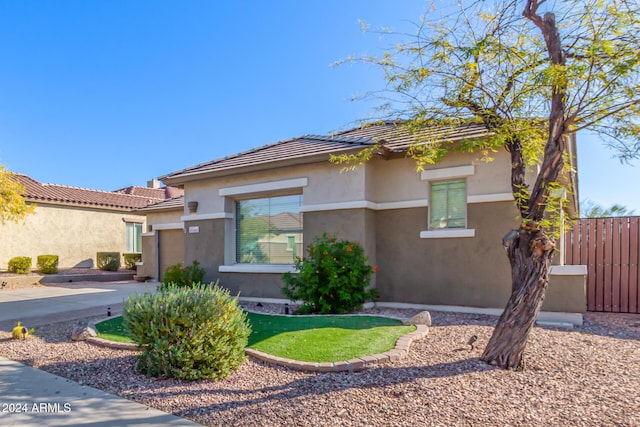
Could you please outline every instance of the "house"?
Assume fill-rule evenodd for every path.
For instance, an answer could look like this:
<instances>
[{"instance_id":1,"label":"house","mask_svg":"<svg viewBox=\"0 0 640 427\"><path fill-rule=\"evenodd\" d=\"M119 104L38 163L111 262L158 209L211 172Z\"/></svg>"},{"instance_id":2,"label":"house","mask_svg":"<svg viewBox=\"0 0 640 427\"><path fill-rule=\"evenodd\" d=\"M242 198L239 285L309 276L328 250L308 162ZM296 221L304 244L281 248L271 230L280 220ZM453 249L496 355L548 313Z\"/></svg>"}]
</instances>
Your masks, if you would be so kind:
<instances>
[{"instance_id":1,"label":"house","mask_svg":"<svg viewBox=\"0 0 640 427\"><path fill-rule=\"evenodd\" d=\"M136 210L137 213L146 215L147 231L141 234L142 246L142 263L137 268L137 276L155 278L161 281L167 268L172 265L184 262L184 224L180 218L184 215L184 196L180 196L159 202Z\"/></svg>"},{"instance_id":2,"label":"house","mask_svg":"<svg viewBox=\"0 0 640 427\"><path fill-rule=\"evenodd\" d=\"M146 218L144 214L133 212L134 209L150 205L170 197L183 195L183 189L165 187L160 189L158 181L149 183L154 188L136 187L132 186L112 192L102 191L51 184L41 183L23 174L15 174L16 179L24 186L25 190L23 195L27 203L35 203L37 206L34 214L28 216L18 223L9 222L1 226L0 253L0 268L5 269L10 258L17 256L30 256L35 269L38 255L48 254L59 255L59 268L86 267L94 267L96 254L100 251L116 251L122 253L141 252L141 235L145 227Z\"/></svg>"},{"instance_id":3,"label":"house","mask_svg":"<svg viewBox=\"0 0 640 427\"><path fill-rule=\"evenodd\" d=\"M176 230L182 230L183 261L188 264L197 259L206 270L205 280L219 280L222 285L245 298L281 299L281 273L294 270L293 260L314 237L325 232L362 243L371 264L379 267L374 279L382 303L427 307L473 307L480 310L504 307L510 294L510 267L500 242L505 233L519 225L510 186L511 157L505 152L492 153L493 161L486 162L479 153L451 152L440 162L417 171L415 161L407 157L407 150L416 137L391 121L353 129L329 136L309 135L282 141L171 173L160 178L166 185L183 187L185 192L182 214L165 220ZM543 311L584 313L584 269L556 266ZM478 124L431 128L421 132L421 141L455 143L489 136L488 130ZM379 143L377 154L369 162L353 171L343 172L340 167L329 162L330 154L353 153ZM174 243L159 240L153 231L143 236L143 248L156 246L161 253ZM142 252L145 263L152 263L156 254ZM569 144L575 168L576 145L573 138ZM286 216L288 225L281 230L277 224ZM145 245L144 239L155 239L153 244ZM575 177L569 176L569 184L575 183ZM532 182L533 170L527 180Z\"/></svg>"}]
</instances>

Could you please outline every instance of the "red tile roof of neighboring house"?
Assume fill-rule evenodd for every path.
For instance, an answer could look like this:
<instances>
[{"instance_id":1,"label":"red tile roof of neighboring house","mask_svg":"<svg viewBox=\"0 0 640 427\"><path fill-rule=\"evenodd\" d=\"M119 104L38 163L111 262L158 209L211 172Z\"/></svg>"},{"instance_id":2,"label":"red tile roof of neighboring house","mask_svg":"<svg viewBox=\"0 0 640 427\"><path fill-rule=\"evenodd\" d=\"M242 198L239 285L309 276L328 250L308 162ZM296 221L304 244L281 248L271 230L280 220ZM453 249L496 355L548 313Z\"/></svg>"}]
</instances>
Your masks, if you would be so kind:
<instances>
[{"instance_id":1,"label":"red tile roof of neighboring house","mask_svg":"<svg viewBox=\"0 0 640 427\"><path fill-rule=\"evenodd\" d=\"M147 206L160 200L156 197L150 197L95 190L74 187L52 184L43 184L25 175L16 173L14 175L21 184L25 187L24 196L26 200L31 202L50 203L69 205L107 208L105 209L128 210Z\"/></svg>"},{"instance_id":2,"label":"red tile roof of neighboring house","mask_svg":"<svg viewBox=\"0 0 640 427\"><path fill-rule=\"evenodd\" d=\"M159 188L153 188L137 186L130 186L118 190L114 190L114 193L126 194L150 198L159 199L170 199L184 195L184 189L176 187L168 186L163 187Z\"/></svg>"},{"instance_id":3,"label":"red tile roof of neighboring house","mask_svg":"<svg viewBox=\"0 0 640 427\"><path fill-rule=\"evenodd\" d=\"M234 169L250 167L267 167L270 163L296 160L303 162L315 156L334 154L351 150L364 148L377 143L383 146L389 152L404 152L414 143L425 144L436 142L452 142L489 136L490 132L483 126L471 124L467 125L436 126L422 129L417 132L411 132L399 122L390 121L371 124L345 131L332 135L308 135L281 141L170 173L159 179L167 180L186 178L191 176L213 172L234 172Z\"/></svg>"}]
</instances>

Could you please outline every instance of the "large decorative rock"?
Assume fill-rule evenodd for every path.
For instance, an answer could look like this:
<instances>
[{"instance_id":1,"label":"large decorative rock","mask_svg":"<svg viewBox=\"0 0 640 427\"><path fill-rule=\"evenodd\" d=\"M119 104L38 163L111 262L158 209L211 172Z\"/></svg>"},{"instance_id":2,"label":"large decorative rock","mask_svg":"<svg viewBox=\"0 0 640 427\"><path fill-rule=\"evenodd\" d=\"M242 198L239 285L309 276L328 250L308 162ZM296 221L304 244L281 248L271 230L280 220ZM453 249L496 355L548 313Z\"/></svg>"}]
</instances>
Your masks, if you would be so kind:
<instances>
[{"instance_id":1,"label":"large decorative rock","mask_svg":"<svg viewBox=\"0 0 640 427\"><path fill-rule=\"evenodd\" d=\"M83 341L91 337L97 337L97 331L93 327L89 326L88 322L84 322L80 321L74 328L72 332L71 339L75 341Z\"/></svg>"},{"instance_id":2,"label":"large decorative rock","mask_svg":"<svg viewBox=\"0 0 640 427\"><path fill-rule=\"evenodd\" d=\"M427 311L423 311L409 319L404 321L403 324L408 325L422 325L431 326L431 317L429 312Z\"/></svg>"}]
</instances>

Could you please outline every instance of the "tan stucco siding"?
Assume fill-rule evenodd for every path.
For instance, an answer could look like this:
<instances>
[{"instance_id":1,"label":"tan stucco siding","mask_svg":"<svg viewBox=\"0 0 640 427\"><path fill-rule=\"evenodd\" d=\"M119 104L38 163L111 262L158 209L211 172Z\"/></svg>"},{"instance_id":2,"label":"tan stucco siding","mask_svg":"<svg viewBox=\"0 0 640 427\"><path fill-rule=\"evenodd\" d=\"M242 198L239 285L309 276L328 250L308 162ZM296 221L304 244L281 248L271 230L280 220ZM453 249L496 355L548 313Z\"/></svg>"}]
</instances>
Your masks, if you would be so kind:
<instances>
[{"instance_id":1,"label":"tan stucco siding","mask_svg":"<svg viewBox=\"0 0 640 427\"><path fill-rule=\"evenodd\" d=\"M300 189L303 195L303 203L307 205L346 202L357 200L364 200L364 189L365 173L364 169L347 173L341 173L339 167L327 162L284 168L275 172L258 172L200 181L185 184L186 197L184 202L193 201L198 201L198 215L214 214L224 212L230 212L230 207L223 196L219 196L219 190L224 188L303 178L307 178L307 185ZM264 197L264 194L258 193L253 195L249 194L241 197Z\"/></svg>"},{"instance_id":2,"label":"tan stucco siding","mask_svg":"<svg viewBox=\"0 0 640 427\"><path fill-rule=\"evenodd\" d=\"M419 233L427 228L427 208L402 209L377 212L377 261L379 268L377 275L377 285L382 301L440 305L455 305L496 308L504 306L510 293L510 267L500 242L501 237L511 228L517 225L515 219L515 209L510 202L474 204L468 206L468 227L475 229L475 237L463 238L421 239Z\"/></svg>"},{"instance_id":3,"label":"tan stucco siding","mask_svg":"<svg viewBox=\"0 0 640 427\"><path fill-rule=\"evenodd\" d=\"M159 280L162 281L167 268L175 264L184 262L184 232L181 228L175 230L164 230L158 231L159 249L159 254L158 258L159 264Z\"/></svg>"},{"instance_id":4,"label":"tan stucco siding","mask_svg":"<svg viewBox=\"0 0 640 427\"><path fill-rule=\"evenodd\" d=\"M421 173L416 170L416 164L415 160L404 158L390 160L376 159L367 164L367 199L379 203L383 203L427 199L429 195L429 181L421 179ZM468 196L481 195L511 193L510 182L510 161L507 153L494 153L493 161L488 162L471 153L461 153L447 158L435 165L425 165L424 170L429 171L470 165L474 165L474 174L467 177L467 192Z\"/></svg>"},{"instance_id":5,"label":"tan stucco siding","mask_svg":"<svg viewBox=\"0 0 640 427\"><path fill-rule=\"evenodd\" d=\"M142 265L137 267L137 272L138 276L147 277L157 279L158 277L156 266L157 261L156 254L157 236L153 233L142 235Z\"/></svg>"},{"instance_id":6,"label":"tan stucco siding","mask_svg":"<svg viewBox=\"0 0 640 427\"><path fill-rule=\"evenodd\" d=\"M9 258L17 256L30 256L35 270L38 255L51 254L59 256L59 268L65 268L87 266L95 266L96 253L100 251L116 251L122 253L126 252L125 233L125 221L145 223L145 216L130 213L71 207L39 204L34 215L29 216L19 223L7 223L1 226L0 251L0 269L6 269Z\"/></svg>"},{"instance_id":7,"label":"tan stucco siding","mask_svg":"<svg viewBox=\"0 0 640 427\"><path fill-rule=\"evenodd\" d=\"M224 264L224 246L225 242L224 227L224 220L214 220L190 221L185 222L185 226L187 230L191 229L195 231L193 227L197 227L198 232L188 232L184 235L185 253L184 262L188 265L197 260L202 268L206 269L205 282L211 282L219 279L218 267Z\"/></svg>"},{"instance_id":8,"label":"tan stucco siding","mask_svg":"<svg viewBox=\"0 0 640 427\"><path fill-rule=\"evenodd\" d=\"M183 214L182 209L175 209L175 210L159 212L151 212L147 214L147 224L151 225L156 224L170 224L182 222L180 218Z\"/></svg>"},{"instance_id":9,"label":"tan stucco siding","mask_svg":"<svg viewBox=\"0 0 640 427\"><path fill-rule=\"evenodd\" d=\"M326 162L280 168L277 172L263 171L197 181L185 184L186 197L185 202L198 201L198 215L232 213L232 206L228 201L233 198L219 195L220 189L303 178L307 180L307 184L299 189L303 195L303 205L315 208L322 205L358 202L386 203L428 200L430 183L417 172L414 160L404 158L388 160L377 158L364 166L350 172L342 172L340 167ZM474 165L474 173L466 178L468 196L499 194L510 193L510 160L506 153L501 152L493 154L494 160L487 163L477 155L469 153L456 154L435 165L426 165L424 170L442 169L470 165ZM243 194L241 198L266 196L258 192L254 194Z\"/></svg>"}]
</instances>

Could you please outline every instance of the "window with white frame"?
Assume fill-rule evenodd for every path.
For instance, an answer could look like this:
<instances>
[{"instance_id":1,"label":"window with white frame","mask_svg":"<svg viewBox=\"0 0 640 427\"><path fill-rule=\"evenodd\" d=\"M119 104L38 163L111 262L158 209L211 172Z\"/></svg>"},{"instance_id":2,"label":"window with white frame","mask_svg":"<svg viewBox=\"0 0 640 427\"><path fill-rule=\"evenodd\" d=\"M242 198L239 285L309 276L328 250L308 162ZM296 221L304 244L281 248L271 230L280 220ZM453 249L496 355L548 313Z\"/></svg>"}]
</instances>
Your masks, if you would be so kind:
<instances>
[{"instance_id":1,"label":"window with white frame","mask_svg":"<svg viewBox=\"0 0 640 427\"><path fill-rule=\"evenodd\" d=\"M130 253L137 253L141 252L142 240L141 241L142 227L142 223L126 222L125 250Z\"/></svg>"},{"instance_id":2,"label":"window with white frame","mask_svg":"<svg viewBox=\"0 0 640 427\"><path fill-rule=\"evenodd\" d=\"M239 264L293 264L295 256L301 252L303 232L302 216L300 209L302 202L302 194L238 200L235 203L236 249L235 262Z\"/></svg>"},{"instance_id":3,"label":"window with white frame","mask_svg":"<svg viewBox=\"0 0 640 427\"><path fill-rule=\"evenodd\" d=\"M449 180L435 181L431 182L429 210L430 214L429 224L429 228L433 230L456 228L466 228L466 222L467 203L466 186L466 179Z\"/></svg>"}]
</instances>

